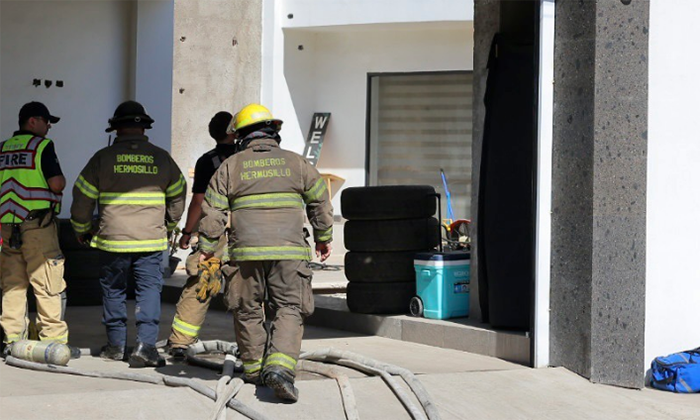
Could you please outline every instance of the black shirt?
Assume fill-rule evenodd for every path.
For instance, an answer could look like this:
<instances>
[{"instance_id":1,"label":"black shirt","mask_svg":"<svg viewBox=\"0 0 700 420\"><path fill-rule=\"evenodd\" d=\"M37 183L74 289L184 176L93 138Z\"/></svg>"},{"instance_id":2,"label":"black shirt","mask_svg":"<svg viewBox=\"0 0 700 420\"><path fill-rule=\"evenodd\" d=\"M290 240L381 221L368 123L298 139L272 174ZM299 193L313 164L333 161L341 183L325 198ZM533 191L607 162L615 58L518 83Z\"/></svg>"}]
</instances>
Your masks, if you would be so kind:
<instances>
[{"instance_id":1,"label":"black shirt","mask_svg":"<svg viewBox=\"0 0 700 420\"><path fill-rule=\"evenodd\" d=\"M227 144L217 144L216 148L211 150L200 157L196 164L194 174L194 181L192 189L192 194L204 194L211 179L220 165L229 157L236 153L237 149L237 145Z\"/></svg>"},{"instance_id":2,"label":"black shirt","mask_svg":"<svg viewBox=\"0 0 700 420\"><path fill-rule=\"evenodd\" d=\"M48 180L53 177L63 175L55 150L53 141L51 141L44 149L42 154L41 165L44 178ZM34 134L28 131L22 130L14 132L13 136L26 135L30 135L34 136Z\"/></svg>"}]
</instances>

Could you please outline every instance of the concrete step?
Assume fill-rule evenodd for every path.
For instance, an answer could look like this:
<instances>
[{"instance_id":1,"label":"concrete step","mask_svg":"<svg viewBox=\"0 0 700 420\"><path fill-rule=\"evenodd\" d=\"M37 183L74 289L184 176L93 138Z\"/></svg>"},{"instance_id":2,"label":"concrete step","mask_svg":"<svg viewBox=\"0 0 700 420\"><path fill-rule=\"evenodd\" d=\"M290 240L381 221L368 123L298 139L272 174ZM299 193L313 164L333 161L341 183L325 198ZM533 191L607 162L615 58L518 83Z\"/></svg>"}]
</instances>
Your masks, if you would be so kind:
<instances>
[{"instance_id":1,"label":"concrete step","mask_svg":"<svg viewBox=\"0 0 700 420\"><path fill-rule=\"evenodd\" d=\"M344 292L325 295L315 293L316 308L314 314L306 320L308 325L337 329L362 334L374 335L399 340L495 357L524 365L530 365L530 338L527 333L515 331L495 330L484 324L468 318L461 318L445 320L436 320L400 315L376 315L352 313L348 309ZM342 280L338 272L322 273L315 272L314 290L332 293L334 288L341 290L347 282ZM177 273L166 281L162 295L163 302L177 303L187 276ZM211 304L211 309L223 311L227 309L220 294Z\"/></svg>"},{"instance_id":2,"label":"concrete step","mask_svg":"<svg viewBox=\"0 0 700 420\"><path fill-rule=\"evenodd\" d=\"M404 315L377 315L353 313L348 310L344 293L334 295L315 295L316 308L314 314L306 320L308 325L338 329L363 334L375 335L393 339L490 356L525 365L530 365L530 337L526 332L495 330L485 324L466 318L458 318L446 320L435 320Z\"/></svg>"},{"instance_id":3,"label":"concrete step","mask_svg":"<svg viewBox=\"0 0 700 420\"><path fill-rule=\"evenodd\" d=\"M334 231L333 253L328 261L329 269L315 270L312 284L314 289L316 308L314 315L307 320L308 325L332 328L362 334L374 335L399 340L495 357L524 365L530 365L531 351L529 334L517 331L495 330L488 325L468 318L461 318L445 320L435 320L411 317L406 315L373 315L353 313L348 310L344 293L347 283L343 266L345 250L343 246L343 223L335 223ZM187 277L183 270L178 270L170 279L166 279L166 285L163 290L163 302L176 303ZM227 310L220 296L213 301L211 307L216 310Z\"/></svg>"}]
</instances>

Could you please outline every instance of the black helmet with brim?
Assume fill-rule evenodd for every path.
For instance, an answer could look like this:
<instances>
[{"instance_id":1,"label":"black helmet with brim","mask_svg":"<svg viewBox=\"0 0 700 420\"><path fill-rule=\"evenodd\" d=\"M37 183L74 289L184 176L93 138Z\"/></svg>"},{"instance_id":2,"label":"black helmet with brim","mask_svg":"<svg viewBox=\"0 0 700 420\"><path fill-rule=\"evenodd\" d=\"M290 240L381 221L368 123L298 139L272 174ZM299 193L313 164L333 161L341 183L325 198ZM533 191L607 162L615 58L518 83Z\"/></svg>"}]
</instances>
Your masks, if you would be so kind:
<instances>
[{"instance_id":1,"label":"black helmet with brim","mask_svg":"<svg viewBox=\"0 0 700 420\"><path fill-rule=\"evenodd\" d=\"M104 131L110 132L123 127L142 127L145 129L151 129L154 121L146 112L145 108L139 103L135 101L126 101L119 105L116 109L112 118L108 120L110 126Z\"/></svg>"}]
</instances>

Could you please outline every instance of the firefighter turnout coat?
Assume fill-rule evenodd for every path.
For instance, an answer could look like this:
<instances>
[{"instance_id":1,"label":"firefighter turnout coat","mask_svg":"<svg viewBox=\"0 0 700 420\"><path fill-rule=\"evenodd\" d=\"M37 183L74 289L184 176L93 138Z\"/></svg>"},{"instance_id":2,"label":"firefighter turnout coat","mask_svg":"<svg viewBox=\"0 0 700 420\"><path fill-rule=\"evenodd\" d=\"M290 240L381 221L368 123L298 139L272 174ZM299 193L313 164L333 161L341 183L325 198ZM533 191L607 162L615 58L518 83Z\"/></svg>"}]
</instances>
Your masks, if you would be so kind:
<instances>
[{"instance_id":1,"label":"firefighter turnout coat","mask_svg":"<svg viewBox=\"0 0 700 420\"><path fill-rule=\"evenodd\" d=\"M304 206L313 231L314 240L319 244L332 241L333 211L325 181L311 164L299 154L280 149L278 143L273 138L259 138L250 142L248 147L225 161L210 182L203 205L203 218L200 224L200 249L204 252L214 252L218 241L225 231L230 212L231 228L229 235L229 251L232 261L311 260L311 250L305 239L303 231L304 219Z\"/></svg>"},{"instance_id":2,"label":"firefighter turnout coat","mask_svg":"<svg viewBox=\"0 0 700 420\"><path fill-rule=\"evenodd\" d=\"M317 244L332 241L333 211L325 181L314 167L300 155L280 149L276 140L256 131L247 138L254 136L245 150L226 160L211 180L203 204L203 218L200 223L200 249L204 252L214 252L218 239L223 233L230 213L229 252L233 264L227 295L227 303L234 313L234 325L245 377L253 382L268 369L281 369L293 379L303 333L303 319L313 313L312 273L308 267L311 251L304 234L304 206ZM267 350L268 334L264 327L263 300L276 313L271 325Z\"/></svg>"},{"instance_id":3,"label":"firefighter turnout coat","mask_svg":"<svg viewBox=\"0 0 700 420\"><path fill-rule=\"evenodd\" d=\"M167 232L171 232L179 221L184 210L186 193L186 181L178 167L168 152L150 143L147 136L118 136L113 145L96 152L78 177L73 189L73 201L71 209L71 222L77 234L90 233L95 205L99 204L99 228L92 238L91 245L101 250L116 253L130 253L162 251L168 249Z\"/></svg>"}]
</instances>

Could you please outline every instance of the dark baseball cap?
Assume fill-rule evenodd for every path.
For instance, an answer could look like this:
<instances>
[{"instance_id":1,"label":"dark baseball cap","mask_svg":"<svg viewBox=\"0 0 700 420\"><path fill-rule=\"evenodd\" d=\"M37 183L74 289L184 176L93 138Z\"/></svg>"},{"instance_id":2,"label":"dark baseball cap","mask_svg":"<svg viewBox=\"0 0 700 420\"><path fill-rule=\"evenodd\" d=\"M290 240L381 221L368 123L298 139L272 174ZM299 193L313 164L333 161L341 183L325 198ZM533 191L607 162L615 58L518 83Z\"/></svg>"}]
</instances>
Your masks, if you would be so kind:
<instances>
[{"instance_id":1,"label":"dark baseball cap","mask_svg":"<svg viewBox=\"0 0 700 420\"><path fill-rule=\"evenodd\" d=\"M59 122L60 118L55 116L51 115L47 107L43 103L34 101L26 104L20 109L19 116L19 121L25 121L32 117L42 117L46 119L53 124Z\"/></svg>"}]
</instances>

